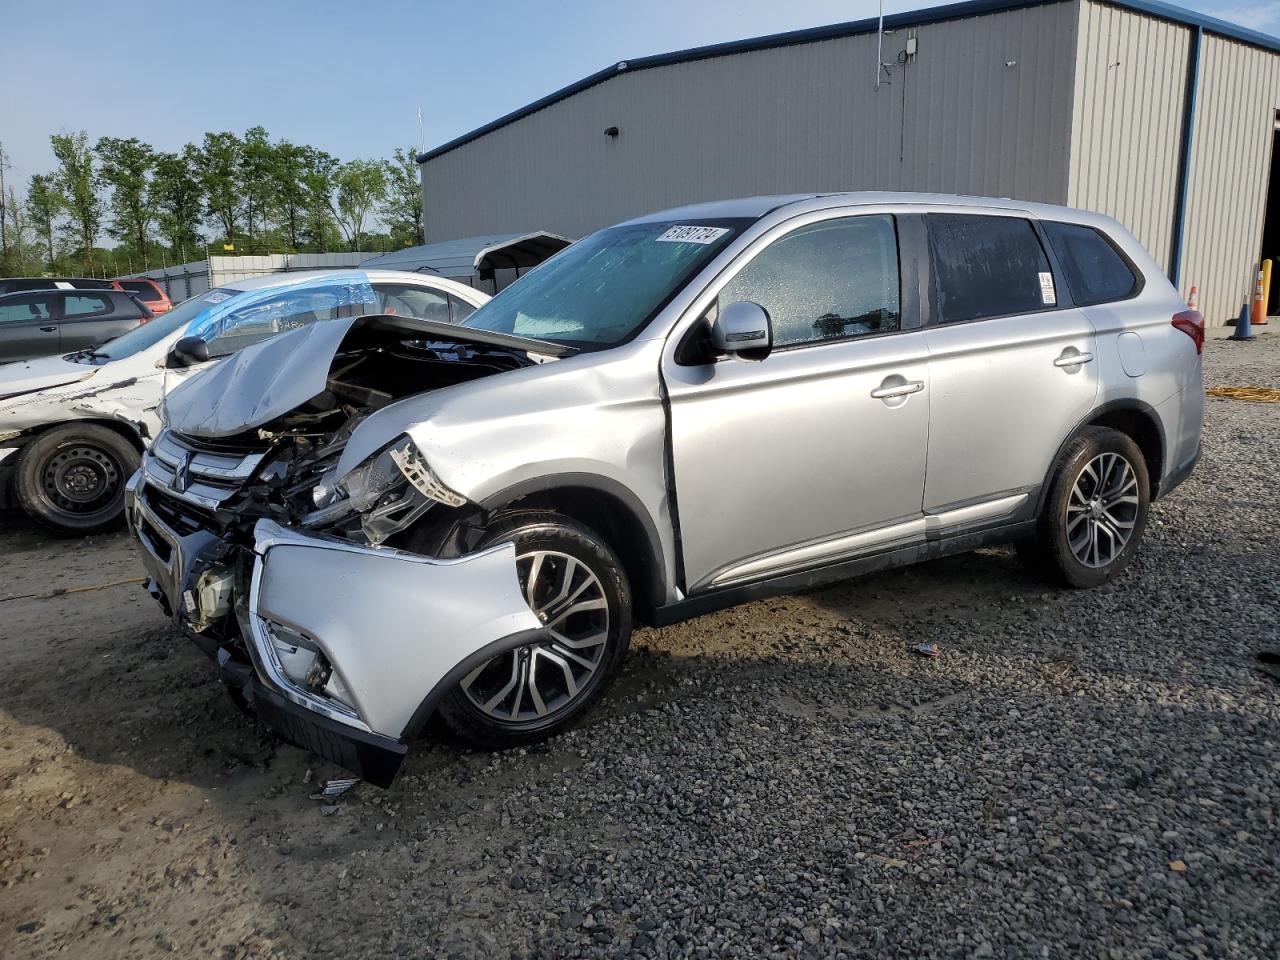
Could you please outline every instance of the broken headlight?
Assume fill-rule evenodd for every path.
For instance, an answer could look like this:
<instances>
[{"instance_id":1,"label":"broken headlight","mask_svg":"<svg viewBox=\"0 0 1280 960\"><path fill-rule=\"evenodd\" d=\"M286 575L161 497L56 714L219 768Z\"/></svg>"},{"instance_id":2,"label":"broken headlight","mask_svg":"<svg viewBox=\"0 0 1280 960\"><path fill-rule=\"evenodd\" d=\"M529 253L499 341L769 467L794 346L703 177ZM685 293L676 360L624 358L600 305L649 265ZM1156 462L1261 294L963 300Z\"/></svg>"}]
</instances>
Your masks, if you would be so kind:
<instances>
[{"instance_id":1,"label":"broken headlight","mask_svg":"<svg viewBox=\"0 0 1280 960\"><path fill-rule=\"evenodd\" d=\"M465 504L466 500L439 481L409 436L402 437L367 459L339 480L333 471L326 472L312 489L312 501L318 509L303 520L310 526L338 518L352 512L364 514L386 505L388 499L403 499L391 496L406 483L428 500L457 507Z\"/></svg>"}]
</instances>

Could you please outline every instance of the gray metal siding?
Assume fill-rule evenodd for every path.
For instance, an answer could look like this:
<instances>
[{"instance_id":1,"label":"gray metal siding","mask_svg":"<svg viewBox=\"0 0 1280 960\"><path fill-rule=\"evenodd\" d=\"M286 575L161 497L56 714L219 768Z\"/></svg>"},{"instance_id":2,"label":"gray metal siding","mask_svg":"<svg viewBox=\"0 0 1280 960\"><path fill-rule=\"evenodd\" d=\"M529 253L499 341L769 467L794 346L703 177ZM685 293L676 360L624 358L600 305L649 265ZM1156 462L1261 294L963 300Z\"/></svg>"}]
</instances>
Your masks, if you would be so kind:
<instances>
[{"instance_id":1,"label":"gray metal siding","mask_svg":"<svg viewBox=\"0 0 1280 960\"><path fill-rule=\"evenodd\" d=\"M1078 3L1073 1L921 26L885 36L884 59L894 63L909 34L918 36L919 53L905 71L892 69L891 82L873 91L877 37L871 34L733 54L619 75L423 163L422 170L427 238L433 242L481 233L544 229L574 237L641 213L689 202L761 194L850 189L918 190L1002 196L1058 202L1067 201L1069 144ZM615 140L603 135L610 125L622 130Z\"/></svg>"},{"instance_id":2,"label":"gray metal siding","mask_svg":"<svg viewBox=\"0 0 1280 960\"><path fill-rule=\"evenodd\" d=\"M1219 324L1238 314L1242 304L1252 293L1253 269L1260 252L1276 110L1280 108L1280 55L1230 40L1206 34L1201 52L1201 82L1197 99L1182 281L1185 290L1197 283L1200 294L1200 308L1210 323Z\"/></svg>"},{"instance_id":3,"label":"gray metal siding","mask_svg":"<svg viewBox=\"0 0 1280 960\"><path fill-rule=\"evenodd\" d=\"M1178 162L1186 85L1190 30L1185 27L1113 7L1087 2L1081 4L1077 46L1068 204L1112 215L1127 227L1161 266L1168 272L1177 189Z\"/></svg>"}]
</instances>

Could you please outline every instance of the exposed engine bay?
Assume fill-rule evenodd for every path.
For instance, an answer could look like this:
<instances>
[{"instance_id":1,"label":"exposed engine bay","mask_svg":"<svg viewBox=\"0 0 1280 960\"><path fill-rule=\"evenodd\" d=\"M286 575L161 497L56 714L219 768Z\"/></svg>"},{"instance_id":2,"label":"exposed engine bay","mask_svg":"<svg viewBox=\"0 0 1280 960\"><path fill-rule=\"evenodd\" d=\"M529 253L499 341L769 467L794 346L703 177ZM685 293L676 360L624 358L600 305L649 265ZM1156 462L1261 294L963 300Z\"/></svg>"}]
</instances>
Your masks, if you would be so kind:
<instances>
[{"instance_id":1,"label":"exposed engine bay","mask_svg":"<svg viewBox=\"0 0 1280 960\"><path fill-rule=\"evenodd\" d=\"M344 478L335 477L334 470L352 432L370 414L402 398L463 383L532 364L528 353L499 346L417 340L398 323L392 326L365 324L353 330L335 356L323 391L298 408L258 428L225 439L218 444L264 453L257 473L217 508L215 518L228 527L266 517L287 526L296 526L378 546L412 525L435 503L461 506L465 501L437 483L407 437Z\"/></svg>"},{"instance_id":2,"label":"exposed engine bay","mask_svg":"<svg viewBox=\"0 0 1280 960\"><path fill-rule=\"evenodd\" d=\"M285 736L378 782L389 782L406 748L404 739L459 663L494 644L523 642L541 626L518 585L512 544L474 551L484 521L481 510L438 480L408 434L390 430L391 441L363 457L363 448L343 458L356 428L400 400L552 360L573 348L409 318L378 316L316 324L250 347L189 380L167 397L166 423L129 486L126 513L143 549L152 595L217 663L232 692L250 702ZM380 623L375 640L365 632ZM421 655L429 641L434 657Z\"/></svg>"}]
</instances>

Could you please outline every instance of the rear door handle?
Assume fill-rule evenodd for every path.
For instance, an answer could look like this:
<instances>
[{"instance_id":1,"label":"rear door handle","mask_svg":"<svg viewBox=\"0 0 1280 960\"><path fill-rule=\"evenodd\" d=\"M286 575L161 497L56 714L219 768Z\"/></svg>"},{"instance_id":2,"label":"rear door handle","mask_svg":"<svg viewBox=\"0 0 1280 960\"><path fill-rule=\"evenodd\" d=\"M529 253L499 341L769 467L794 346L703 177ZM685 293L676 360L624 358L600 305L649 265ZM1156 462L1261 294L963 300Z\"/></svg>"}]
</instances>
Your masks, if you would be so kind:
<instances>
[{"instance_id":1,"label":"rear door handle","mask_svg":"<svg viewBox=\"0 0 1280 960\"><path fill-rule=\"evenodd\" d=\"M900 384L888 386L883 385L871 391L870 396L876 399L887 399L909 395L922 391L925 385L923 381L908 381Z\"/></svg>"},{"instance_id":2,"label":"rear door handle","mask_svg":"<svg viewBox=\"0 0 1280 960\"><path fill-rule=\"evenodd\" d=\"M43 332L52 333L58 330L57 326L41 326L39 329Z\"/></svg>"},{"instance_id":3,"label":"rear door handle","mask_svg":"<svg viewBox=\"0 0 1280 960\"><path fill-rule=\"evenodd\" d=\"M1090 362L1094 359L1092 353L1084 352L1069 353L1065 351L1053 361L1056 367L1063 368L1078 366Z\"/></svg>"}]
</instances>

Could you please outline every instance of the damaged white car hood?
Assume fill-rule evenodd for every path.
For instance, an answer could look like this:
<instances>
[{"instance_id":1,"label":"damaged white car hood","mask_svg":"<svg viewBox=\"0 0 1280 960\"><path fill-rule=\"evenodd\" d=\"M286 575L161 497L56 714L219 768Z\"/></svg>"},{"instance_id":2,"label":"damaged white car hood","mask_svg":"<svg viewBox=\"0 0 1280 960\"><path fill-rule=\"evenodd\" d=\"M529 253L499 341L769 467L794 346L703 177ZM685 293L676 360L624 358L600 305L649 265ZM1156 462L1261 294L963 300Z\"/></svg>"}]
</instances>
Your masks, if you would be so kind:
<instances>
[{"instance_id":1,"label":"damaged white car hood","mask_svg":"<svg viewBox=\"0 0 1280 960\"><path fill-rule=\"evenodd\" d=\"M95 376L99 368L65 359L59 355L30 360L7 363L0 366L0 400L15 395L87 380Z\"/></svg>"}]
</instances>

